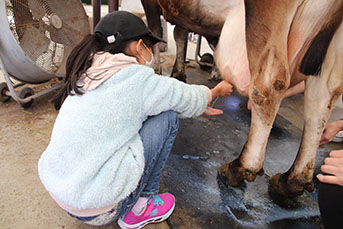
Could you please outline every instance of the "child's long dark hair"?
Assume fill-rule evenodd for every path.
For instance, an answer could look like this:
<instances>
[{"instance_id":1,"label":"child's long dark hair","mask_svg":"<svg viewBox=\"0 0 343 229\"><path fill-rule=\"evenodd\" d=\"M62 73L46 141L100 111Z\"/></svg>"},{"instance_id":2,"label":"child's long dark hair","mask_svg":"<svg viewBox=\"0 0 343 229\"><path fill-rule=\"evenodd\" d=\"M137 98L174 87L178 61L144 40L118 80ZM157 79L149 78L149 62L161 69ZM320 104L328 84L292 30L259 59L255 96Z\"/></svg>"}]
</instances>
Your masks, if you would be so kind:
<instances>
[{"instance_id":1,"label":"child's long dark hair","mask_svg":"<svg viewBox=\"0 0 343 229\"><path fill-rule=\"evenodd\" d=\"M75 46L68 57L66 64L66 75L64 83L60 90L51 100L56 110L59 110L67 96L77 94L81 95L83 93L76 84L80 78L92 64L93 55L98 52L109 52L113 54L120 53L124 53L126 47L128 43L134 40L138 40L141 38L132 39L127 41L123 41L119 42L119 45L108 44L104 37L100 34L96 33L87 35L77 46ZM152 46L150 39L146 37L142 37L144 43L150 47Z\"/></svg>"}]
</instances>

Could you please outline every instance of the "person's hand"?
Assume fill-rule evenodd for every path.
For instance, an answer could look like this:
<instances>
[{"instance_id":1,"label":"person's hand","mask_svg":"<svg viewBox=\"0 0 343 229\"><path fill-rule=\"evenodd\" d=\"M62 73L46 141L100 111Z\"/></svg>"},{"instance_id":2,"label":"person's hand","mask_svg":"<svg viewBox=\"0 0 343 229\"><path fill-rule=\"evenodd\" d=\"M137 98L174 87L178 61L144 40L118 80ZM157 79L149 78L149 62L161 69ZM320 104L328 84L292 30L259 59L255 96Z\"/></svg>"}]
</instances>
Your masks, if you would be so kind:
<instances>
[{"instance_id":1,"label":"person's hand","mask_svg":"<svg viewBox=\"0 0 343 229\"><path fill-rule=\"evenodd\" d=\"M222 81L216 85L217 86L212 89L211 88L212 96L212 101L218 97L225 97L231 95L231 94L233 90L233 86L229 83L225 81ZM214 115L218 115L223 114L223 110L212 108L209 104L203 114L211 116Z\"/></svg>"},{"instance_id":2,"label":"person's hand","mask_svg":"<svg viewBox=\"0 0 343 229\"><path fill-rule=\"evenodd\" d=\"M327 123L327 124L324 130L320 140L319 145L322 145L331 142L338 132L342 130L340 123L339 122L341 121L336 121L338 122Z\"/></svg>"},{"instance_id":3,"label":"person's hand","mask_svg":"<svg viewBox=\"0 0 343 229\"><path fill-rule=\"evenodd\" d=\"M232 84L229 83L223 80L219 83L212 89L211 88L212 94L212 99L216 98L217 96L220 97L226 97L232 94L233 88Z\"/></svg>"},{"instance_id":4,"label":"person's hand","mask_svg":"<svg viewBox=\"0 0 343 229\"><path fill-rule=\"evenodd\" d=\"M317 177L321 182L331 184L336 184L342 186L343 186L343 150L335 150L330 152L329 157L326 158L323 165L321 167L321 171L326 174L325 175L321 174L318 174Z\"/></svg>"},{"instance_id":5,"label":"person's hand","mask_svg":"<svg viewBox=\"0 0 343 229\"><path fill-rule=\"evenodd\" d=\"M210 116L223 114L223 111L222 110L213 108L209 106L207 106L207 108L205 110L203 114Z\"/></svg>"}]
</instances>

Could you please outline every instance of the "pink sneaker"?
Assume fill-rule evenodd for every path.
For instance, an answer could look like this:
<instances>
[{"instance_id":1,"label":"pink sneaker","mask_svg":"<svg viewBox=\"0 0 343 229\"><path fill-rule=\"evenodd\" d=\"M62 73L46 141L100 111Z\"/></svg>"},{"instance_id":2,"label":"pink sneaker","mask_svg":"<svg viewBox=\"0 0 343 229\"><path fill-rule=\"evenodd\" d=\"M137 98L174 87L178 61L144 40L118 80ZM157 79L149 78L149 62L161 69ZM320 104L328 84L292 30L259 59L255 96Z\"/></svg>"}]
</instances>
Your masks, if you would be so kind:
<instances>
[{"instance_id":1,"label":"pink sneaker","mask_svg":"<svg viewBox=\"0 0 343 229\"><path fill-rule=\"evenodd\" d=\"M163 193L165 194L160 194L149 198L147 206L144 212L140 216L136 216L131 210L125 215L119 218L118 223L120 227L124 229L131 228L141 228L147 224L161 222L168 218L172 213L174 209L175 205L175 199L173 195L169 193Z\"/></svg>"}]
</instances>

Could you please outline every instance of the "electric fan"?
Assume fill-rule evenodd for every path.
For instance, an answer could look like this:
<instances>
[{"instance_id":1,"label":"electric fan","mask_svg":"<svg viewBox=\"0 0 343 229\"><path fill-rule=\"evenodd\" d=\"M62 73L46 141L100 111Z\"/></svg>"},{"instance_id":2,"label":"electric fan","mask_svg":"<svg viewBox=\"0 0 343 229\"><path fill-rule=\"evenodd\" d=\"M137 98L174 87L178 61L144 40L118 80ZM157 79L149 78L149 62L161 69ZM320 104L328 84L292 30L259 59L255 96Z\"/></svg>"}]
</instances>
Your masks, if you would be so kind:
<instances>
[{"instance_id":1,"label":"electric fan","mask_svg":"<svg viewBox=\"0 0 343 229\"><path fill-rule=\"evenodd\" d=\"M0 83L0 101L5 102L11 97L19 103L24 108L31 106L33 99L58 88L61 84L39 93L35 95L33 89L26 87L22 88L17 96L15 88L26 83L37 84L46 82L56 77L63 77L65 74L65 65L67 58L73 47L79 43L85 35L90 33L90 27L88 17L80 0L0 0L0 67L4 75L6 83ZM11 78L14 79L20 83L14 84Z\"/></svg>"}]
</instances>

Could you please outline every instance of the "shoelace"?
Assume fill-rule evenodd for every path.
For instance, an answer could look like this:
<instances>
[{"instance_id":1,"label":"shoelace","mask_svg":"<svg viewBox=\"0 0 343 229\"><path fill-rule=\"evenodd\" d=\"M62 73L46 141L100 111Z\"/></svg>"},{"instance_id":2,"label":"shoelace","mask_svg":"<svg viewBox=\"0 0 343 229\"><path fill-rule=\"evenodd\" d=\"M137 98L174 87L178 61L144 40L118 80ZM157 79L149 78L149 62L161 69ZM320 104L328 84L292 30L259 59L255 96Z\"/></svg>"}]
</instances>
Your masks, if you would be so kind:
<instances>
[{"instance_id":1,"label":"shoelace","mask_svg":"<svg viewBox=\"0 0 343 229\"><path fill-rule=\"evenodd\" d=\"M149 203L151 198L153 198L154 206L157 206L165 204L164 203L164 201L158 196L160 195L155 195L151 197L148 199L148 205L151 205Z\"/></svg>"}]
</instances>

